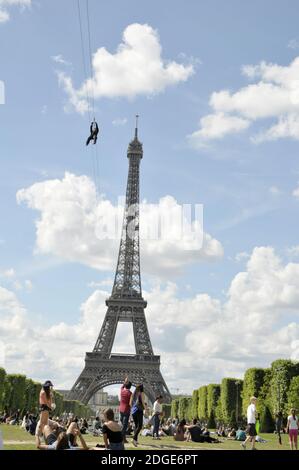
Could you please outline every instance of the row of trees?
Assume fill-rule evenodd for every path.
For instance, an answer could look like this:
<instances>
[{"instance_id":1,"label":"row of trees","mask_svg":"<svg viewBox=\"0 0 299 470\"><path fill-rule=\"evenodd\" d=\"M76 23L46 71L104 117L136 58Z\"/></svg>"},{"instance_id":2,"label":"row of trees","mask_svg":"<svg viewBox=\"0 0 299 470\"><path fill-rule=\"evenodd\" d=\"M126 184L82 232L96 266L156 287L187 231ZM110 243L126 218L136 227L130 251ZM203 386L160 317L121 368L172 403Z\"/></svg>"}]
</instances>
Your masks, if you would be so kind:
<instances>
[{"instance_id":1,"label":"row of trees","mask_svg":"<svg viewBox=\"0 0 299 470\"><path fill-rule=\"evenodd\" d=\"M280 410L285 417L293 407L299 410L299 362L288 360L278 359L271 364L270 368L251 368L246 371L243 380L232 378L224 378L220 384L213 384L205 385L193 391L192 397L182 397L172 401L171 410L171 416L189 420L196 418L206 422L209 427L215 427L215 421L235 425L244 420L250 397L255 395L258 399L256 411L260 414L261 432L273 432L275 415Z\"/></svg>"},{"instance_id":2,"label":"row of trees","mask_svg":"<svg viewBox=\"0 0 299 470\"><path fill-rule=\"evenodd\" d=\"M0 410L6 410L9 414L13 414L15 411L19 410L23 413L28 411L32 413L38 413L39 403L39 395L42 384L34 381L24 375L16 374L7 374L3 368L0 368ZM55 414L60 415L65 412L70 413L70 412L77 416L88 418L92 413L91 409L87 406L78 401L65 399L61 393L54 391L54 400L56 405Z\"/></svg>"}]
</instances>

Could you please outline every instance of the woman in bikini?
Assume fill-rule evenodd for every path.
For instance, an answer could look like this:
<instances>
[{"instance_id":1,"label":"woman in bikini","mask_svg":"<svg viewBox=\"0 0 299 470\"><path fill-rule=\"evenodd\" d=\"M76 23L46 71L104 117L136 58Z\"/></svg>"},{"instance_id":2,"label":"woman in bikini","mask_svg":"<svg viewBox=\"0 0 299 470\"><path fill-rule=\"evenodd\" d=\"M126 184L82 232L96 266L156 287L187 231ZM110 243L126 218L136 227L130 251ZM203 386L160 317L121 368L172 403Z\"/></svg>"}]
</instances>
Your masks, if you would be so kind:
<instances>
[{"instance_id":1,"label":"woman in bikini","mask_svg":"<svg viewBox=\"0 0 299 470\"><path fill-rule=\"evenodd\" d=\"M53 402L53 394L52 390L53 386L52 382L48 380L44 383L40 392L39 398L40 412L40 432L43 433L44 427L49 424L48 423L49 417L49 413L55 406Z\"/></svg>"}]
</instances>

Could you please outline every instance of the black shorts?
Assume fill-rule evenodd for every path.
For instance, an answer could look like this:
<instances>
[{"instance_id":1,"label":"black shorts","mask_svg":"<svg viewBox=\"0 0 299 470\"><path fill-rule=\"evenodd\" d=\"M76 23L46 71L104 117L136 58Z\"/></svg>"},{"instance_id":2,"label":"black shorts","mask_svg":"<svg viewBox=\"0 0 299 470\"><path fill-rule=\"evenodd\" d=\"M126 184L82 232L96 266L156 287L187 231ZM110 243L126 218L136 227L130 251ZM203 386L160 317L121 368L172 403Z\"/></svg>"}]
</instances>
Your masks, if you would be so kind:
<instances>
[{"instance_id":1,"label":"black shorts","mask_svg":"<svg viewBox=\"0 0 299 470\"><path fill-rule=\"evenodd\" d=\"M50 412L51 410L52 409L45 404L41 404L43 405L40 405L39 411L41 412L46 411Z\"/></svg>"},{"instance_id":2,"label":"black shorts","mask_svg":"<svg viewBox=\"0 0 299 470\"><path fill-rule=\"evenodd\" d=\"M246 431L249 436L254 437L257 435L255 423L250 423L249 425L248 423L247 429Z\"/></svg>"}]
</instances>

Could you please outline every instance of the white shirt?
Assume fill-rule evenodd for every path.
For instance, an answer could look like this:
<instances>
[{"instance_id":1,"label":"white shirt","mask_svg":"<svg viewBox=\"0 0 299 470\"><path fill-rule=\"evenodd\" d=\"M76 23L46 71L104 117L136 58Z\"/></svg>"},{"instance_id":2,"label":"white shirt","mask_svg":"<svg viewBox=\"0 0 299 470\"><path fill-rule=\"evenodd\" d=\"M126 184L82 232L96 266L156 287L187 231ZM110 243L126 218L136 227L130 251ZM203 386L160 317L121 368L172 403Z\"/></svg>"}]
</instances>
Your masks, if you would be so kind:
<instances>
[{"instance_id":1,"label":"white shirt","mask_svg":"<svg viewBox=\"0 0 299 470\"><path fill-rule=\"evenodd\" d=\"M162 405L157 401L155 401L153 406L153 410L154 414L158 413L162 413Z\"/></svg>"},{"instance_id":2,"label":"white shirt","mask_svg":"<svg viewBox=\"0 0 299 470\"><path fill-rule=\"evenodd\" d=\"M294 430L298 430L298 418L296 415L294 420L294 418L291 414L289 417L288 415L288 424L290 431L291 429Z\"/></svg>"},{"instance_id":3,"label":"white shirt","mask_svg":"<svg viewBox=\"0 0 299 470\"><path fill-rule=\"evenodd\" d=\"M256 416L255 418L256 411L256 407L253 403L249 405L247 409L247 423L250 424L255 424L256 422Z\"/></svg>"}]
</instances>

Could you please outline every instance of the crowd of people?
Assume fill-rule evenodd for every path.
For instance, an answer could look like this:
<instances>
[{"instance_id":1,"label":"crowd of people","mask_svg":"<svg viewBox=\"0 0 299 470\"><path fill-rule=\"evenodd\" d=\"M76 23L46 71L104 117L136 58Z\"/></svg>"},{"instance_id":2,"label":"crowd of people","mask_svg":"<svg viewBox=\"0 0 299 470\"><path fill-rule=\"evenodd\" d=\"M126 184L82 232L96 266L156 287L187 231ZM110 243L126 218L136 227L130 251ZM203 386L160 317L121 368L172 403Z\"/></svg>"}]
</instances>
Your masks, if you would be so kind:
<instances>
[{"instance_id":1,"label":"crowd of people","mask_svg":"<svg viewBox=\"0 0 299 470\"><path fill-rule=\"evenodd\" d=\"M127 377L120 389L119 398L119 420L115 419L114 411L110 408L106 409L102 416L97 416L93 419L78 418L71 413L65 413L61 416L53 417L55 406L53 399L53 384L49 381L45 382L40 393L39 402L39 416L28 412L22 416L20 410L10 415L6 411L0 418L0 423L20 426L31 435L35 435L37 449L46 450L124 450L128 439L132 439L132 444L137 448L139 436L150 437L154 440L160 440L164 437L171 437L176 441L207 443L221 443L223 439L240 441L242 448L246 450L248 443L253 451L257 442L265 442L259 435L259 421L256 406L257 401L256 397L251 397L247 412L247 425L236 427L228 426L218 423L215 431L210 431L206 424L195 419L188 423L185 419L173 418L165 418L162 405L163 399L162 395L157 395L151 411L146 403L143 385L139 384L131 392L132 384ZM290 449L297 449L297 443L299 422L295 409L292 409L285 426L281 411L276 416L276 434L281 445L281 433L288 433L289 437ZM102 438L102 442L93 447L88 447L84 438L87 433Z\"/></svg>"}]
</instances>

